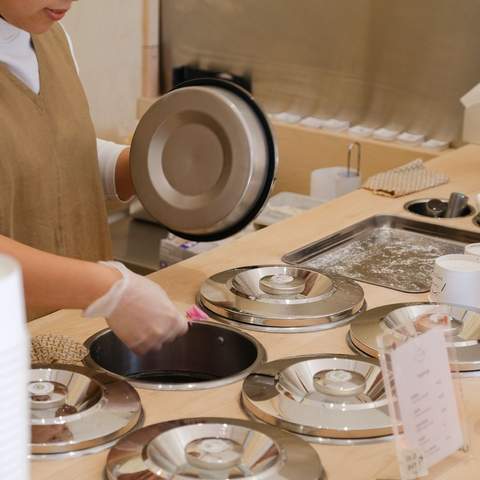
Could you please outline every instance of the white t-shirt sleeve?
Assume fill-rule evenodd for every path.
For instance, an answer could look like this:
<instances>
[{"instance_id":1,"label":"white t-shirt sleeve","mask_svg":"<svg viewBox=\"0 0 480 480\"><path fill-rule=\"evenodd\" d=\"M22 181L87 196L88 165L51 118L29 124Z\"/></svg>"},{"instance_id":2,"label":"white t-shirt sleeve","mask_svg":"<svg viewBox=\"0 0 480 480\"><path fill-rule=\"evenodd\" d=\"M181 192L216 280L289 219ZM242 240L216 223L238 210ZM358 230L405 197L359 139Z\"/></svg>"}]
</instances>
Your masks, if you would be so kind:
<instances>
[{"instance_id":1,"label":"white t-shirt sleeve","mask_svg":"<svg viewBox=\"0 0 480 480\"><path fill-rule=\"evenodd\" d=\"M127 146L97 138L97 148L99 163L99 168L105 194L107 199L113 199L121 201L117 194L115 180L115 173L117 161L120 154Z\"/></svg>"},{"instance_id":2,"label":"white t-shirt sleeve","mask_svg":"<svg viewBox=\"0 0 480 480\"><path fill-rule=\"evenodd\" d=\"M115 173L117 161L120 154L127 146L97 138L97 151L99 168L102 182L106 198L121 201L117 194L115 180ZM62 25L66 36L77 71L79 72L78 64L75 55L73 44L71 38Z\"/></svg>"}]
</instances>

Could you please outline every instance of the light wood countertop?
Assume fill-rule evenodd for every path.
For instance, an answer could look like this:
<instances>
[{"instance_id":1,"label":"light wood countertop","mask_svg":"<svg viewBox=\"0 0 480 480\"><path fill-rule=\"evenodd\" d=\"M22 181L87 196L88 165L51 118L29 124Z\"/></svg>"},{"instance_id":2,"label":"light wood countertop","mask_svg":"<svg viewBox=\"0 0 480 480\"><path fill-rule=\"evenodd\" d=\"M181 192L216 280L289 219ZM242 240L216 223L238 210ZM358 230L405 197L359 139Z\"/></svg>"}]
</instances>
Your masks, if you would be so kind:
<instances>
[{"instance_id":1,"label":"light wood countertop","mask_svg":"<svg viewBox=\"0 0 480 480\"><path fill-rule=\"evenodd\" d=\"M466 146L461 149L441 156L428 162L428 168L448 173L451 183L398 199L392 199L376 196L364 190L360 190L291 219L244 237L236 241L153 274L151 278L162 285L181 310L193 304L201 283L214 273L234 267L267 263L278 263L283 254L373 215L385 213L406 216L413 219L423 219L403 211L405 201L431 196L448 197L451 191L460 191L472 196L480 190L480 146ZM162 421L185 417L214 416L246 418L238 402L242 382L213 390L190 392L165 392L139 391L146 413L146 425ZM330 480L396 479L394 446L391 442L376 445L354 446L337 446L315 445ZM303 334L270 334L251 332L266 348L269 360L300 354L329 353L350 353L345 341L348 326L322 332ZM38 480L93 480L102 478L107 452L95 455L60 461L32 462L32 478ZM471 430L472 460L436 478L465 480L479 478L480 466L480 378L464 380L464 390L467 414ZM62 311L29 323L31 335L53 333L68 335L82 341L107 325L103 320L85 320L75 311ZM425 301L427 296L406 294L362 283L369 308L385 304L407 301ZM472 216L464 219L429 220L445 225L469 230L480 233L480 229L472 224Z\"/></svg>"}]
</instances>

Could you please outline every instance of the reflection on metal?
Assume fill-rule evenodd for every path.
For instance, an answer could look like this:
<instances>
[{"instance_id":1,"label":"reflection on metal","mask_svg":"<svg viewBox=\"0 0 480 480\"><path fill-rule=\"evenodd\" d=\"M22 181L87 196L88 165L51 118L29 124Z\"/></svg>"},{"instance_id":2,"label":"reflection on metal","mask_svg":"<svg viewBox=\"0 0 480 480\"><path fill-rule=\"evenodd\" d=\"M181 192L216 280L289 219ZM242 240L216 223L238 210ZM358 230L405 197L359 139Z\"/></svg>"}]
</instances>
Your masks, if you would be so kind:
<instances>
[{"instance_id":1,"label":"reflection on metal","mask_svg":"<svg viewBox=\"0 0 480 480\"><path fill-rule=\"evenodd\" d=\"M192 323L187 334L178 338L174 342L164 345L160 351L152 351L140 357L130 350L109 330L104 330L89 338L85 344L90 352L86 362L89 366L106 371L113 375L126 380L136 387L157 390L196 390L220 387L238 381L243 378L266 359L266 352L262 345L251 336L230 327L210 322Z\"/></svg>"},{"instance_id":2,"label":"reflection on metal","mask_svg":"<svg viewBox=\"0 0 480 480\"><path fill-rule=\"evenodd\" d=\"M108 480L120 480L128 478L132 480L215 479L219 480L232 479L267 480L322 480L326 477L318 456L313 448L295 436L272 427L242 420L222 418L198 418L172 421L149 426L135 432L122 439L111 451L107 459L106 472Z\"/></svg>"},{"instance_id":3,"label":"reflection on metal","mask_svg":"<svg viewBox=\"0 0 480 480\"><path fill-rule=\"evenodd\" d=\"M268 119L252 97L245 91L230 82L213 79L200 79L183 84L175 90L161 97L143 116L135 132L130 155L132 178L138 198L149 214L168 230L183 238L201 241L211 241L229 237L246 227L260 211L267 199L276 177L277 161L276 145Z\"/></svg>"},{"instance_id":4,"label":"reflection on metal","mask_svg":"<svg viewBox=\"0 0 480 480\"><path fill-rule=\"evenodd\" d=\"M285 255L282 259L286 263L319 270L328 275L342 275L355 280L409 293L421 293L430 291L432 273L435 259L440 256L455 253L462 253L466 244L480 242L480 234L456 229L434 223L420 222L397 216L380 215L371 217L320 240L314 242Z\"/></svg>"},{"instance_id":5,"label":"reflection on metal","mask_svg":"<svg viewBox=\"0 0 480 480\"><path fill-rule=\"evenodd\" d=\"M214 318L246 328L271 332L295 332L320 330L335 327L347 323L364 308L364 293L362 288L353 282L341 277L329 277L311 269L294 267L285 265L266 265L242 267L215 274L202 285L199 296L199 304Z\"/></svg>"},{"instance_id":6,"label":"reflection on metal","mask_svg":"<svg viewBox=\"0 0 480 480\"><path fill-rule=\"evenodd\" d=\"M423 199L418 199L407 202L404 206L404 209L414 214L434 218L445 218L448 206L448 199L425 198ZM465 205L455 217L464 217L472 215L475 213L475 209L470 205Z\"/></svg>"},{"instance_id":7,"label":"reflection on metal","mask_svg":"<svg viewBox=\"0 0 480 480\"><path fill-rule=\"evenodd\" d=\"M452 367L458 371L471 374L480 371L480 313L456 306L439 304L400 303L374 308L363 313L351 324L348 341L355 351L371 357L378 357L377 340L378 335L387 331L401 331L404 325L406 335L421 333L431 328L441 326L446 323L448 317L450 328L446 330L447 344L455 347L457 364ZM414 333L408 330L413 323L416 329Z\"/></svg>"},{"instance_id":8,"label":"reflection on metal","mask_svg":"<svg viewBox=\"0 0 480 480\"><path fill-rule=\"evenodd\" d=\"M33 458L51 459L94 453L109 446L116 440L136 427L142 419L142 411L139 396L127 382L121 381L107 374L99 373L84 367L55 364L56 365L45 365L37 364L31 369L30 380L28 387L31 405L31 448Z\"/></svg>"},{"instance_id":9,"label":"reflection on metal","mask_svg":"<svg viewBox=\"0 0 480 480\"><path fill-rule=\"evenodd\" d=\"M380 367L376 360L346 355L320 355L289 358L270 362L262 366L248 376L244 383L242 394L243 405L252 416L265 422L301 435L311 441L342 443L382 441L391 436L392 428L388 412L386 396Z\"/></svg>"}]
</instances>

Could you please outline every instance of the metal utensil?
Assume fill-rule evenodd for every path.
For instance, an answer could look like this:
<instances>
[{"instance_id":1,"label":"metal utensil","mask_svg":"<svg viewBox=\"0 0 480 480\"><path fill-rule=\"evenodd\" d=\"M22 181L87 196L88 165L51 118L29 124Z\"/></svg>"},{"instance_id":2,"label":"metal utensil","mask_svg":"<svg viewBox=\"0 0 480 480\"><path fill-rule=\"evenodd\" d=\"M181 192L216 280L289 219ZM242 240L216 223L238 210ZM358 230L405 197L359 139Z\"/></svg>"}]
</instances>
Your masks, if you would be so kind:
<instances>
[{"instance_id":1,"label":"metal utensil","mask_svg":"<svg viewBox=\"0 0 480 480\"><path fill-rule=\"evenodd\" d=\"M468 203L468 196L462 193L456 192L452 192L449 198L447 209L445 213L445 218L452 218L460 216L461 213Z\"/></svg>"},{"instance_id":2,"label":"metal utensil","mask_svg":"<svg viewBox=\"0 0 480 480\"><path fill-rule=\"evenodd\" d=\"M444 201L435 198L428 201L426 205L426 209L429 215L435 218L438 218L444 216L447 209L447 203L446 205Z\"/></svg>"},{"instance_id":3,"label":"metal utensil","mask_svg":"<svg viewBox=\"0 0 480 480\"><path fill-rule=\"evenodd\" d=\"M347 162L347 177L356 176L360 176L361 158L361 144L358 142L354 142L349 145L348 149ZM356 171L352 169L352 154L355 147L357 152L356 158L357 162L357 169Z\"/></svg>"}]
</instances>

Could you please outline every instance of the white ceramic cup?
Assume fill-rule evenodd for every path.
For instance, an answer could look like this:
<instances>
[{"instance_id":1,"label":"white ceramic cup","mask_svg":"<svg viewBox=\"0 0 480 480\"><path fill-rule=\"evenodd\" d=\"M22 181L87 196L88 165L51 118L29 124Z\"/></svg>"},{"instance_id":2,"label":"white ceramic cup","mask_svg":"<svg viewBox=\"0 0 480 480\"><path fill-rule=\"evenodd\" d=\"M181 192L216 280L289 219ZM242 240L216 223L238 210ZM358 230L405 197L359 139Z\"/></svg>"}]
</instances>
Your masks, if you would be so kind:
<instances>
[{"instance_id":1,"label":"white ceramic cup","mask_svg":"<svg viewBox=\"0 0 480 480\"><path fill-rule=\"evenodd\" d=\"M480 257L480 243L476 243L472 244L466 245L465 250L465 254L470 255L476 256Z\"/></svg>"},{"instance_id":2,"label":"white ceramic cup","mask_svg":"<svg viewBox=\"0 0 480 480\"><path fill-rule=\"evenodd\" d=\"M453 254L439 257L436 259L432 279L430 298L431 302L447 303L469 307L473 307L480 308L480 256L467 255L463 254Z\"/></svg>"}]
</instances>

